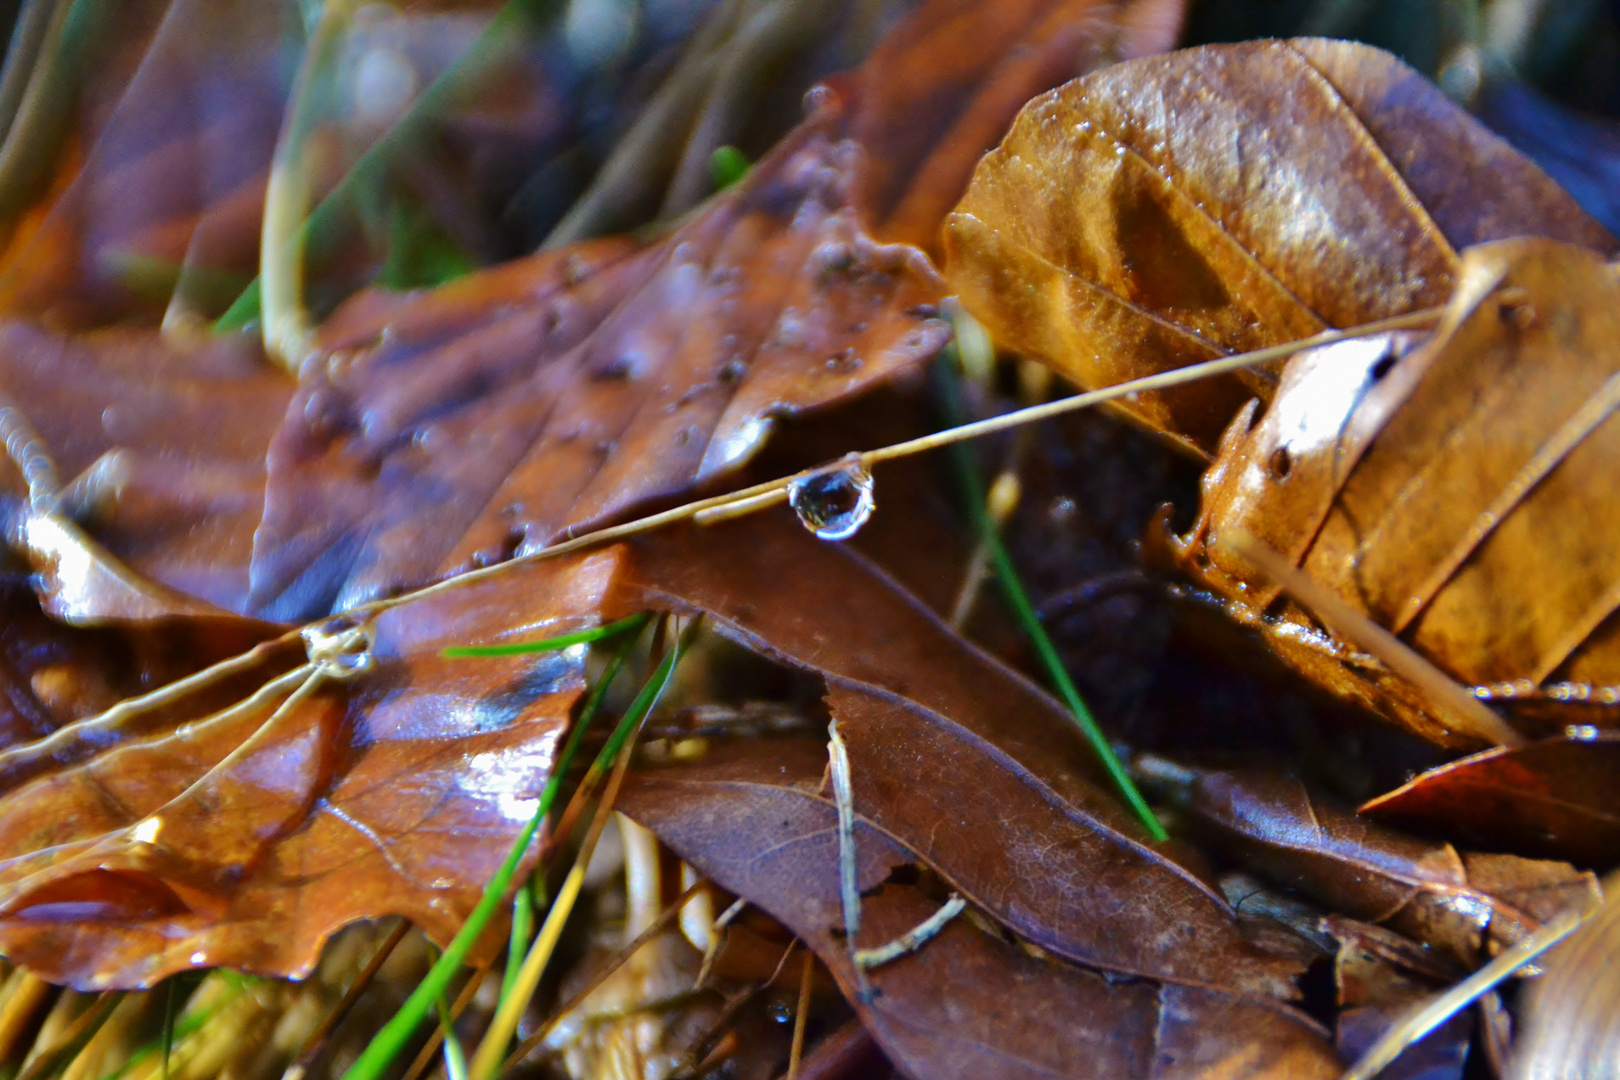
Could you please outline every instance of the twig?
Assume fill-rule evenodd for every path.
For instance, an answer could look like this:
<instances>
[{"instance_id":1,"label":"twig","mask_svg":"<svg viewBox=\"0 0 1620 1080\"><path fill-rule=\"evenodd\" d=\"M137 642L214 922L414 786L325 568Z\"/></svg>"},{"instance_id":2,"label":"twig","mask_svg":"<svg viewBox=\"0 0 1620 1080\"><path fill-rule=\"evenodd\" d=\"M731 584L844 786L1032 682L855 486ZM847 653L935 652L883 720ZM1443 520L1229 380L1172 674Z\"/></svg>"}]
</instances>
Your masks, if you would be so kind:
<instances>
[{"instance_id":1,"label":"twig","mask_svg":"<svg viewBox=\"0 0 1620 1080\"><path fill-rule=\"evenodd\" d=\"M876 997L863 969L857 959L860 922L860 899L857 875L858 871L854 834L854 815L851 772L846 746L835 719L829 723L829 764L838 822L839 871L840 894L845 936L860 1001L868 1004Z\"/></svg>"},{"instance_id":2,"label":"twig","mask_svg":"<svg viewBox=\"0 0 1620 1080\"><path fill-rule=\"evenodd\" d=\"M858 949L854 955L855 964L862 969L869 970L888 963L918 949L935 936L953 919L965 909L966 901L954 892L937 911L915 927L899 937L883 945L869 949Z\"/></svg>"},{"instance_id":3,"label":"twig","mask_svg":"<svg viewBox=\"0 0 1620 1080\"><path fill-rule=\"evenodd\" d=\"M305 1042L296 1060L283 1074L283 1080L302 1080L325 1046L331 1035L347 1016L374 978L377 972L412 927L409 921L400 918L397 926L377 950L345 992L342 998Z\"/></svg>"}]
</instances>

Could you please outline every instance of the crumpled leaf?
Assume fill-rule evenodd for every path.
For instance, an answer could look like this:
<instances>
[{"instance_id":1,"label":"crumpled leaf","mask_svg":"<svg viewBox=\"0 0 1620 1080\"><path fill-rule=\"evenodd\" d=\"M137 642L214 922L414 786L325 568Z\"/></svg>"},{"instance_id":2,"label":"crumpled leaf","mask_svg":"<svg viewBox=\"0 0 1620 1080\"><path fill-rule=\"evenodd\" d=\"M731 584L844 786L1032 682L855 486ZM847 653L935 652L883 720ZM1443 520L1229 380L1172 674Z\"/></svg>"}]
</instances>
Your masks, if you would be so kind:
<instances>
[{"instance_id":1,"label":"crumpled leaf","mask_svg":"<svg viewBox=\"0 0 1620 1080\"><path fill-rule=\"evenodd\" d=\"M1487 240L1534 232L1612 252L1616 242L1541 172L1389 54L1350 42L1297 39L1208 46L1106 68L1030 103L1002 145L985 159L947 227L947 276L969 310L1003 343L1052 365L1089 389L1445 302L1457 274L1457 250ZM1126 413L1206 454L1245 397L1271 395L1272 381L1256 374L1219 379L1121 404Z\"/></svg>"},{"instance_id":2,"label":"crumpled leaf","mask_svg":"<svg viewBox=\"0 0 1620 1080\"><path fill-rule=\"evenodd\" d=\"M1025 1077L1336 1076L1341 1067L1314 1025L1282 1006L1213 988L1110 977L1026 952L959 917L919 950L868 973L877 995L870 1001L859 1000L840 908L836 809L820 790L826 759L822 743L806 740L751 741L717 747L703 760L680 768L641 772L621 792L620 805L712 880L759 905L807 942L833 973L892 1062L906 1075L920 1078ZM904 876L923 856L863 815L856 820L857 881L863 893L859 946L870 948L898 937L934 913L938 905Z\"/></svg>"},{"instance_id":3,"label":"crumpled leaf","mask_svg":"<svg viewBox=\"0 0 1620 1080\"><path fill-rule=\"evenodd\" d=\"M1373 338L1310 350L1290 360L1275 402L1257 423L1247 410L1224 435L1219 459L1206 474L1200 519L1175 549L1182 567L1227 599L1230 613L1263 629L1280 656L1335 693L1367 705L1435 743L1469 745L1419 691L1373 660L1335 642L1291 605L1275 603L1279 588L1218 539L1222 533L1245 529L1466 685L1484 686L1485 696L1577 711L1593 706L1592 721L1613 724L1612 688L1620 683L1620 552L1612 542L1612 501L1605 497L1620 449L1620 347L1620 282L1594 252L1545 240L1523 239L1478 246L1465 253L1457 289L1440 327L1429 338Z\"/></svg>"},{"instance_id":4,"label":"crumpled leaf","mask_svg":"<svg viewBox=\"0 0 1620 1080\"><path fill-rule=\"evenodd\" d=\"M1491 749L1429 770L1396 790L1369 801L1358 811L1377 819L1423 829L1477 845L1543 857L1567 859L1581 865L1603 868L1620 861L1620 792L1614 780L1620 771L1620 735L1577 731L1566 736L1542 740L1523 747Z\"/></svg>"},{"instance_id":5,"label":"crumpled leaf","mask_svg":"<svg viewBox=\"0 0 1620 1080\"><path fill-rule=\"evenodd\" d=\"M1466 967L1476 966L1491 951L1518 941L1555 914L1596 897L1596 879L1563 863L1539 862L1502 855L1460 854L1450 845L1421 840L1359 817L1313 793L1297 780L1270 773L1213 771L1192 774L1180 797L1190 818L1244 866L1354 917L1383 924L1434 947Z\"/></svg>"},{"instance_id":6,"label":"crumpled leaf","mask_svg":"<svg viewBox=\"0 0 1620 1080\"><path fill-rule=\"evenodd\" d=\"M919 854L956 888L1022 937L1060 955L1107 970L1289 996L1292 961L1262 954L1245 941L1229 908L1212 887L1143 839L1138 826L1095 779L1100 771L1062 707L1038 689L955 634L880 571L850 550L816 541L783 510L721 525L668 530L636 541L615 609L656 608L707 612L721 632L772 658L826 677L831 707L848 745L857 811Z\"/></svg>"},{"instance_id":7,"label":"crumpled leaf","mask_svg":"<svg viewBox=\"0 0 1620 1080\"><path fill-rule=\"evenodd\" d=\"M619 559L613 551L517 569L505 578L410 601L377 616L371 667L354 680L327 685L277 718L274 700L234 710L180 714L181 724L124 741L93 720L66 726L42 749L33 743L0 752L0 774L8 786L0 803L0 952L45 978L83 988L147 986L172 972L215 965L288 978L308 975L329 935L354 920L402 914L442 943L453 937L533 809L573 703L583 686L583 650L472 662L441 658L443 646L549 636L591 623ZM265 678L287 665L272 655L259 670Z\"/></svg>"}]
</instances>

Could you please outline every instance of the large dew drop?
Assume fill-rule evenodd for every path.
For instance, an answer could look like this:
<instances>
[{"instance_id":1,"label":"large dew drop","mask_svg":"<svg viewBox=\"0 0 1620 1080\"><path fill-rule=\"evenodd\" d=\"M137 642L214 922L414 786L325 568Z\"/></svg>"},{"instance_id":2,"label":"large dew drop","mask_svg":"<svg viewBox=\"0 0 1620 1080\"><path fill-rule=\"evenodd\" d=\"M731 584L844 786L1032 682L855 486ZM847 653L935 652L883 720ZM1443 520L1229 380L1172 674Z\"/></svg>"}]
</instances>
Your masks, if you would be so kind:
<instances>
[{"instance_id":1,"label":"large dew drop","mask_svg":"<svg viewBox=\"0 0 1620 1080\"><path fill-rule=\"evenodd\" d=\"M875 507L872 476L861 463L859 454L852 454L839 462L792 481L788 490L790 504L805 527L824 540L844 540L854 535L870 517Z\"/></svg>"}]
</instances>

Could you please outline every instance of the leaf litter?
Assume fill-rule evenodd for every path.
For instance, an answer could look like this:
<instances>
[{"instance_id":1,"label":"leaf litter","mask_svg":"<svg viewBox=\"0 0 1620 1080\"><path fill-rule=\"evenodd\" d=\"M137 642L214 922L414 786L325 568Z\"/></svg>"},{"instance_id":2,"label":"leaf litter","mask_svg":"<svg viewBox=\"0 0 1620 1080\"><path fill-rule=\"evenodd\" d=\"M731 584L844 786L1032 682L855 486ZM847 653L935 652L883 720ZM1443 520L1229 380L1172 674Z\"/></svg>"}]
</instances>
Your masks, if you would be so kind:
<instances>
[{"instance_id":1,"label":"leaf litter","mask_svg":"<svg viewBox=\"0 0 1620 1080\"><path fill-rule=\"evenodd\" d=\"M1321 1032L1301 1014L1274 1000L1292 995L1299 954L1268 953L1243 935L1196 854L1186 847L1157 847L1142 840L1135 827L1092 780L1097 770L1075 743L1060 710L1019 676L953 635L875 569L834 550L848 565L835 570L827 552L778 511L774 517L709 527L685 526L570 563L518 565L455 592L439 592L378 607L371 649L353 658L394 673L381 681L371 669L356 685L318 689L250 736L274 701L220 714L199 697L199 715L169 734L162 727L175 717L165 712L144 737L94 756L54 760L36 754L18 776L22 792L48 792L92 813L72 822L56 847L10 859L12 919L0 920L9 954L83 973L82 981L143 982L188 965L221 963L277 972L308 970L321 943L341 923L386 909L377 896L431 910L438 889L439 915L412 914L442 941L455 927L488 870L468 872L467 851L434 846L436 814L482 832L492 853L516 831L512 813L490 815L515 789L471 791L465 733L443 729L446 716L466 721L513 755L534 760L553 751L580 683L582 656L576 651L540 662L511 659L475 670L438 657L439 647L592 623L656 596L659 606L710 612L735 636L768 655L824 676L830 706L847 733L865 883L877 890L862 901L864 936L856 943L841 941L826 844L831 803L817 793L821 772L810 764L821 743L805 741L796 784L770 774L771 755L801 753L782 740L719 742L690 765L649 772L632 790L663 788L666 806L686 805L688 819L669 818L666 840L718 883L751 895L811 945L847 988L854 984L850 945L871 949L900 938L938 911L947 886L960 889L972 904L972 920L950 920L935 936L872 973L881 995L854 1004L899 1067L917 1075L1036 1069L1031 1075L1110 1075L1114 1065L1134 1076L1205 1070L1271 1075L1337 1070ZM181 628L214 625L248 638L269 633L267 624L230 613L302 619L396 593L478 564L537 551L553 541L676 499L723 471L710 458L734 468L756 448L763 430L782 413L828 403L920 364L944 339L929 326L940 289L922 252L863 240L871 190L861 169L862 142L840 126L852 107L858 131L864 90L849 91L874 77L875 67L823 94L810 120L737 188L660 240L596 242L497 270L445 290L395 301L376 293L360 297L326 328L320 362L304 367L289 423L276 435L252 428L240 448L226 454L210 506L220 511L223 528L190 547L161 533L174 513L129 514L118 499L133 488L118 443L95 431L89 408L79 405L83 437L54 433L46 452L109 467L87 472L81 485L30 485L33 473L10 483L8 512L25 525L47 522L68 539L73 562L124 575L133 592L59 586L47 595L61 612L77 611L81 621L109 623L133 641ZM707 405L710 429L681 441L681 421L656 419L658 405L686 408L683 385L654 387L646 399L615 392L636 320L623 312L665 313L681 291L680 245L696 243L706 251L756 253L748 237L771 233L770 222L803 217L770 202L783 195L828 220L846 222L858 253L900 252L902 273L919 282L917 303L902 303L903 286L873 304L889 321L877 335L906 341L889 370L847 377L821 392L803 378L803 357L826 349L814 339L796 355L787 341L781 377L756 396L753 412L723 401ZM989 89L959 108L955 138L943 142L920 175L946 178L937 190L921 184L913 198L890 191L879 200L895 208L882 225L927 249L933 220L955 199L940 194L994 138L984 136L997 109L1011 110L1033 89L1030 71L1059 71L1077 55L1096 58L1155 39L1136 36L1158 25L1167 45L1176 6L1143 4L1123 17L1110 7L1109 46L1066 35L1078 12L1032 5L1005 16L1039 44L1013 64L982 78ZM568 453L537 456L524 486L507 491L516 457L508 453L505 467L486 463L479 436L502 432L485 405L496 405L530 374L541 384L548 369L556 385L571 386L555 409L575 409L574 399L613 418L603 429L607 467L575 467L573 482L554 489L540 482ZM742 862L702 850L701 839L735 806L709 789L705 770L760 770L753 797L789 801L820 825L785 837L790 846L804 835L820 837L818 855L768 873L761 868L779 855L767 827L731 826L725 840L735 845L739 836L764 846L760 858ZM1291 47L1332 73L1334 90L1353 102L1382 95L1408 111L1450 117L1423 83L1379 55L1306 42ZM156 466L140 480L174 498L218 455L184 434L173 436L153 412L135 426ZM1464 245L1452 235L1505 228L1490 209L1422 179L1424 163L1399 155L1404 183L1429 192L1427 212L1439 226L1431 247L1445 255ZM1559 890L1577 887L1578 875L1542 894L1544 876L1515 864L1467 861L1467 885L1447 884L1490 897L1500 913L1568 898ZM1053 1016L1052 1032L1072 1030L1073 1016L1051 1011L1057 1000L1121 1022L1098 1030L1099 1047L1131 1023L1134 1042L1118 1056L1085 1061L1063 1053L1073 1041L1040 1034L1036 1019ZM1473 155L1529 179L1547 219L1563 221L1585 242L1604 245L1556 193L1463 123L1450 157ZM366 882L353 908L336 907L288 925L282 874L302 859L318 869L301 886ZM321 496L349 519L323 535L322 512L286 507L313 488L284 471L301 451L351 470L341 489ZM384 864L322 875L322 861L339 848L325 829L335 820L370 838ZM432 512L433 494L453 493L466 470L485 477L468 502L426 530L411 528L410 517ZM142 780L118 792L121 804L111 810L99 794L133 778L107 764L124 759L164 760L168 787ZM802 271L823 249L778 236L786 295L806 287ZM669 349L665 350L693 388L713 383L713 348ZM940 986L958 987L966 969L1007 990L965 1008ZM558 351L512 349L499 335L519 336L539 324L546 335L560 329ZM1373 108L1361 120L1386 150L1410 131ZM939 21L965 41L993 28L971 5L958 4L961 22ZM195 374L192 356L183 351L157 382L156 401ZM663 564L680 589L646 572L661 548L693 557L693 565ZM517 525L491 520L493 506L512 507L534 494L555 496L557 505L535 512L528 505L508 514ZM732 302L751 308L765 294L784 290L768 280L737 285ZM209 936L208 919L232 920L237 901L250 907L242 933ZM32 836L29 809L12 797L0 812L13 829ZM210 837L200 827L219 807L252 809ZM69 724L60 743L96 750L97 727ZM171 579L201 582L217 607L188 608L189 598ZM280 447L282 471L255 472L255 445ZM606 380L578 377L591 357L614 353ZM48 552L21 546L43 584L50 583ZM48 334L45 347L83 358L81 340ZM456 417L447 450L436 407L447 399ZM546 764L526 759L516 789L544 777ZM86 365L93 382L118 363L93 354ZM159 924L182 929L159 950L148 948ZM621 437L639 438L644 428L654 435L614 461ZM263 665L268 675L298 662L295 656L277 654ZM266 951L267 924L296 931ZM1327 302L1307 297L1306 311L1320 329ZM1052 880L1061 881L1057 899L1077 905L1072 913L1050 909ZM476 372L422 357L469 356ZM407 378L394 387L378 373L384 360ZM847 305L869 298L872 281L850 287ZM555 597L582 568L592 568L565 601ZM729 319L723 301L690 322ZM259 793L273 772L285 781L270 799ZM468 346L493 327L494 352ZM1390 314L1420 303L1398 290ZM816 567L795 580L783 581L781 567ZM868 328L849 318L842 329L859 341ZM111 948L111 973L97 969L100 948ZM983 779L1003 774L1017 779L1003 791ZM902 328L920 323L936 335L930 342ZM494 391L482 381L490 373L513 380ZM860 604L828 605L826 597L861 596ZM907 53L878 53L900 71ZM835 366L865 358L834 350ZM530 587L531 595L508 597L502 586ZM1217 1038L1215 1034L1249 1027L1244 1039ZM446 464L437 489L421 481ZM747 437L722 439L728 420ZM581 302L587 309L572 327L563 326ZM252 552L244 555L240 537L255 533ZM122 551L137 565L133 575L118 562ZM448 877L428 880L430 867L447 868ZM756 328L752 340L784 345ZM201 943L223 946L196 950L181 958L184 948ZM749 582L747 590L725 585L735 576ZM840 579L853 593L821 587ZM28 411L53 412L22 396ZM996 1009L1015 1001L1013 1020ZM1172 435L1198 441L1172 422ZM61 721L36 715L34 728ZM1279 340L1303 336L1304 332L1277 331ZM102 398L115 404L123 389L113 389ZM742 277L760 267L744 258ZM552 409L545 393L528 399ZM1264 377L1247 387L1267 393ZM819 170L818 182L793 183ZM252 376L240 366L226 379ZM338 731L361 733L345 744ZM399 807L379 802L384 789ZM181 482L169 473L179 458ZM1063 877L1065 858L1078 869ZM643 476L648 459L659 468Z\"/></svg>"}]
</instances>

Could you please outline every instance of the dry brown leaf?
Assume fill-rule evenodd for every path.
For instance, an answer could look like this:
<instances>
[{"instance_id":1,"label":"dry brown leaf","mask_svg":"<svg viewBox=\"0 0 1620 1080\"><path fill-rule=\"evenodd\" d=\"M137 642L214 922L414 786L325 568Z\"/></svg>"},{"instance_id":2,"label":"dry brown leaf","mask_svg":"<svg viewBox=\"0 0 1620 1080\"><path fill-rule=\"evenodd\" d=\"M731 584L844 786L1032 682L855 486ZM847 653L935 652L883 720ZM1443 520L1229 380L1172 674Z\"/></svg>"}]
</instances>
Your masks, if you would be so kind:
<instances>
[{"instance_id":1,"label":"dry brown leaf","mask_svg":"<svg viewBox=\"0 0 1620 1080\"><path fill-rule=\"evenodd\" d=\"M1222 532L1246 530L1466 685L1484 686L1490 695L1598 704L1597 723L1614 722L1602 689L1620 684L1620 555L1611 540L1605 496L1620 446L1620 348L1620 282L1596 253L1551 241L1523 239L1470 248L1443 323L1431 337L1368 338L1302 353L1289 362L1276 400L1257 423L1246 410L1224 435L1220 457L1206 475L1200 520L1176 549L1182 565L1228 600L1234 615L1262 627L1279 654L1328 689L1373 708L1434 742L1464 746L1470 740L1447 727L1421 693L1375 661L1335 642L1292 606L1275 604L1279 589L1218 539Z\"/></svg>"},{"instance_id":2,"label":"dry brown leaf","mask_svg":"<svg viewBox=\"0 0 1620 1080\"><path fill-rule=\"evenodd\" d=\"M821 743L807 740L775 740L722 745L694 765L636 775L621 795L621 805L712 880L759 905L799 935L830 968L872 1032L901 1073L915 1078L1080 1078L1215 1075L1235 1077L1334 1077L1342 1068L1315 1026L1281 1005L1220 990L1144 979L1116 979L1027 952L959 917L919 950L868 973L876 997L860 1000L840 909L836 809L820 789L827 756ZM863 815L856 820L857 882L863 893L859 947L876 947L905 933L937 911L938 902L905 880L918 862L932 862Z\"/></svg>"},{"instance_id":3,"label":"dry brown leaf","mask_svg":"<svg viewBox=\"0 0 1620 1080\"><path fill-rule=\"evenodd\" d=\"M1213 888L1148 841L1098 777L1100 769L1058 703L953 632L894 582L853 551L815 540L785 510L708 528L674 528L635 542L617 607L705 611L723 632L766 655L823 676L849 751L857 811L920 854L958 889L1024 938L1060 955L1108 970L1290 996L1293 960L1261 953L1244 941L1232 912Z\"/></svg>"},{"instance_id":4,"label":"dry brown leaf","mask_svg":"<svg viewBox=\"0 0 1620 1080\"><path fill-rule=\"evenodd\" d=\"M1486 240L1534 232L1612 252L1616 243L1543 174L1392 56L1356 43L1298 39L1201 47L1107 68L1030 103L1000 148L985 159L947 227L948 278L973 313L1006 345L1042 359L1089 389L1445 302L1457 274L1456 251ZM1272 390L1265 375L1235 376L1124 403L1126 413L1206 454L1244 398Z\"/></svg>"}]
</instances>

